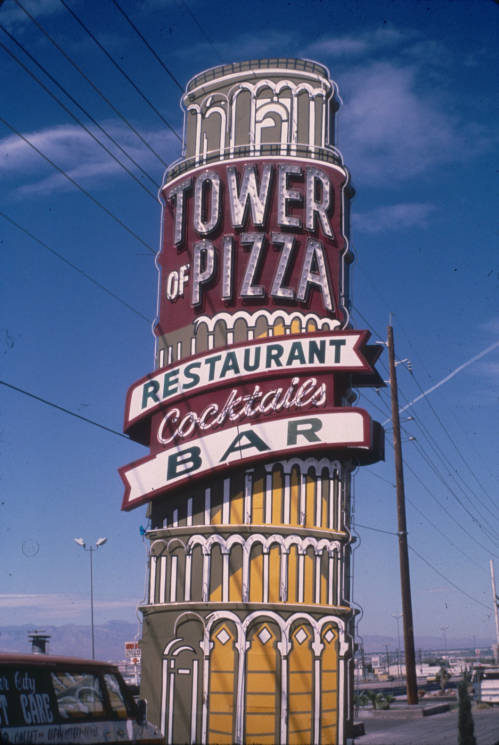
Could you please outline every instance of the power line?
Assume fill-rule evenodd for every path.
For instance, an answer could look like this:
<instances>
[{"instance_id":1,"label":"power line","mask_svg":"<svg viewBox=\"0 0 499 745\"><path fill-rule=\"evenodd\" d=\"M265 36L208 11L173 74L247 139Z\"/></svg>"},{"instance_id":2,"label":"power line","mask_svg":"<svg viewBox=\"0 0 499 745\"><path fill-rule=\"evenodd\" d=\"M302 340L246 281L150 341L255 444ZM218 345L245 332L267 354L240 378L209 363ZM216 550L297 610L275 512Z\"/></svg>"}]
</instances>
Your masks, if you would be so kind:
<instances>
[{"instance_id":1,"label":"power line","mask_svg":"<svg viewBox=\"0 0 499 745\"><path fill-rule=\"evenodd\" d=\"M402 412L409 408L435 390L440 387L454 377L460 372L474 362L478 360L499 346L499 341L497 341L464 363L459 366L449 374L411 401L399 411Z\"/></svg>"},{"instance_id":2,"label":"power line","mask_svg":"<svg viewBox=\"0 0 499 745\"><path fill-rule=\"evenodd\" d=\"M178 4L181 4L187 12L199 30L201 34L216 53L221 59L220 51L217 48L213 41L208 35L204 28L200 23L190 8L184 0L177 0Z\"/></svg>"},{"instance_id":3,"label":"power line","mask_svg":"<svg viewBox=\"0 0 499 745\"><path fill-rule=\"evenodd\" d=\"M464 595L469 599L474 602L489 610L489 606L477 599L471 596L458 585L451 580L447 577L439 570L435 567L417 551L413 547L409 545L409 549L428 566L435 572L455 589L459 592Z\"/></svg>"},{"instance_id":4,"label":"power line","mask_svg":"<svg viewBox=\"0 0 499 745\"><path fill-rule=\"evenodd\" d=\"M150 324L152 321L124 300L79 267L50 246L0 210L0 215L9 222L36 242L42 246L85 278L118 302L127 308L135 314Z\"/></svg>"},{"instance_id":5,"label":"power line","mask_svg":"<svg viewBox=\"0 0 499 745\"><path fill-rule=\"evenodd\" d=\"M368 399L369 406L375 409L385 417L387 413L386 409L389 409L389 405L387 401L382 398L382 393L380 389L376 394L384 405L385 409L383 409L374 402L372 398L368 398L367 393L365 394L367 401ZM370 393L372 392L368 391Z\"/></svg>"},{"instance_id":6,"label":"power line","mask_svg":"<svg viewBox=\"0 0 499 745\"><path fill-rule=\"evenodd\" d=\"M64 0L60 0L61 3L72 16L79 24L106 56L109 60L119 71L128 82L134 89L150 107L167 127L182 144L182 139L173 127L138 86L109 52L98 40L95 36L79 17L67 4Z\"/></svg>"},{"instance_id":7,"label":"power line","mask_svg":"<svg viewBox=\"0 0 499 745\"><path fill-rule=\"evenodd\" d=\"M183 94L184 88L159 56L124 10L122 8L116 0L111 0L111 1L136 33L157 61L166 72Z\"/></svg>"},{"instance_id":8,"label":"power line","mask_svg":"<svg viewBox=\"0 0 499 745\"><path fill-rule=\"evenodd\" d=\"M91 87L136 136L143 144L159 161L165 168L168 166L167 162L162 158L140 133L111 101L105 95L82 70L77 64L51 36L30 12L21 4L20 0L13 0L31 20L50 42L64 57L72 66L86 81Z\"/></svg>"},{"instance_id":9,"label":"power line","mask_svg":"<svg viewBox=\"0 0 499 745\"><path fill-rule=\"evenodd\" d=\"M95 135L65 104L9 49L0 41L0 47L16 61L24 70L29 75L38 83L47 94L51 96L66 113L101 147L141 188L156 201L156 195L148 189L126 165L121 162L107 146L98 139ZM63 91L75 104L79 106L78 102L66 91L59 84L43 66L35 60L29 52L19 45L25 52L45 73L54 83L60 87ZM88 112L85 112L94 123L108 136L108 134L91 116ZM129 157L127 153L118 144L112 137L109 138ZM16 42L0 23L0 28L3 30Z\"/></svg>"},{"instance_id":10,"label":"power line","mask_svg":"<svg viewBox=\"0 0 499 745\"><path fill-rule=\"evenodd\" d=\"M398 537L399 533L398 532L390 531L383 529L377 528L370 526L365 525L357 522L355 522L353 527L358 527L376 532L391 535L397 537Z\"/></svg>"},{"instance_id":11,"label":"power line","mask_svg":"<svg viewBox=\"0 0 499 745\"><path fill-rule=\"evenodd\" d=\"M490 553L477 538L476 538L455 518L451 510L447 509L433 493L425 483L421 479L415 470L405 461L404 462L405 468L410 471L413 476L440 507L445 512L446 516L450 519L474 542L484 551L488 554ZM492 554L498 558L499 558L496 554Z\"/></svg>"},{"instance_id":12,"label":"power line","mask_svg":"<svg viewBox=\"0 0 499 745\"><path fill-rule=\"evenodd\" d=\"M371 470L369 472L369 477L374 477L379 479L391 486L394 489L396 485L391 481L390 480L383 477L375 472Z\"/></svg>"},{"instance_id":13,"label":"power line","mask_svg":"<svg viewBox=\"0 0 499 745\"><path fill-rule=\"evenodd\" d=\"M427 464L439 479L470 518L493 543L497 543L497 538L490 537L490 532L467 507L451 487L446 479L443 477L438 468L431 458L424 450L420 443L416 439L414 443L416 448ZM493 531L496 535L497 535L497 531Z\"/></svg>"},{"instance_id":14,"label":"power line","mask_svg":"<svg viewBox=\"0 0 499 745\"><path fill-rule=\"evenodd\" d=\"M484 603L468 594L467 592L447 577L439 570L435 567L417 551L410 545L407 547L428 566L450 585L469 599L478 604L488 609L490 608ZM399 533L361 524L356 522L354 527L358 527L376 532L393 536L398 537Z\"/></svg>"},{"instance_id":15,"label":"power line","mask_svg":"<svg viewBox=\"0 0 499 745\"><path fill-rule=\"evenodd\" d=\"M466 490L468 490L482 506L493 520L497 520L497 516L492 513L487 505L480 498L472 488L468 485L463 477L455 466L451 462L441 447L439 443L433 436L428 429L419 418L413 416L412 419L421 431L424 436L428 441L434 452L439 454L441 460L447 467L447 474L454 482L464 496L477 511L480 515L480 509L474 505L472 500ZM432 411L438 420L438 416L435 410L431 407ZM482 515L483 519L487 520L488 518ZM442 427L445 426L439 419Z\"/></svg>"},{"instance_id":16,"label":"power line","mask_svg":"<svg viewBox=\"0 0 499 745\"><path fill-rule=\"evenodd\" d=\"M448 376L424 393L411 367L409 369L411 375L422 394L409 402L404 406L399 408L399 414L405 411L418 401L424 398L442 428L453 445L458 454L470 471L479 485L481 485L471 468L459 450L455 442L441 420L436 411L427 398L427 394L439 387L445 383L462 369L491 351L499 345L498 341L459 367ZM494 520L498 518L491 513L490 509L476 493L466 482L458 470L449 460L438 443L433 437L423 423L416 418L414 418L418 427L425 433L433 448L440 453L441 458L447 465L449 469L448 474L454 481L465 497L474 507L479 512L478 508L474 506L472 501L466 491L466 488L483 507ZM487 493L485 489L482 489L492 503L494 502ZM392 419L386 419L382 424L385 425ZM407 396L403 393L403 397L407 400ZM454 473L459 477L460 481L455 477ZM457 495L453 492L458 500ZM493 509L497 509L495 505Z\"/></svg>"},{"instance_id":17,"label":"power line","mask_svg":"<svg viewBox=\"0 0 499 745\"><path fill-rule=\"evenodd\" d=\"M457 487L472 506L483 519L487 520L490 518L483 514L478 506L474 505L473 501L467 492L467 489L488 514L492 520L497 520L497 515L494 515L487 505L466 482L464 478L446 455L440 446L437 440L433 437L424 424L420 421L418 417L413 417L414 421L428 441L435 453L438 453L442 463L446 465L448 477L454 482ZM497 509L494 504L494 508Z\"/></svg>"},{"instance_id":18,"label":"power line","mask_svg":"<svg viewBox=\"0 0 499 745\"><path fill-rule=\"evenodd\" d=\"M434 415L449 440L453 446L459 457L484 493L488 498L496 510L498 508L478 478L461 451L458 447L454 439L451 435L448 429L444 424L428 397L424 394L425 401ZM467 485L466 485L469 490L482 505L488 510L488 509L475 492ZM421 386L413 372L413 376L417 386L422 393L424 393Z\"/></svg>"},{"instance_id":19,"label":"power line","mask_svg":"<svg viewBox=\"0 0 499 745\"><path fill-rule=\"evenodd\" d=\"M51 160L51 159L38 148L24 135L2 117L0 115L0 121L34 150L80 191L84 194L95 204L107 214L125 230L153 254L157 252L143 239L130 228L125 223L106 207L89 192L83 187L65 171Z\"/></svg>"},{"instance_id":20,"label":"power line","mask_svg":"<svg viewBox=\"0 0 499 745\"><path fill-rule=\"evenodd\" d=\"M414 503L411 499L407 498L407 501L411 506L420 516L424 518L429 525L458 552L458 554L463 556L476 566L481 569L482 567L471 557L463 550L461 546L457 546L443 531L436 527L435 523Z\"/></svg>"},{"instance_id":21,"label":"power line","mask_svg":"<svg viewBox=\"0 0 499 745\"><path fill-rule=\"evenodd\" d=\"M476 493L467 483L456 467L452 464L443 451L439 444L430 433L423 423L414 417L417 425L426 436L434 449L440 453L442 461L446 463L449 470L448 474L454 481L465 497L480 515L480 509L474 505L472 500L466 490L468 490L482 506L493 519L497 519L496 515L493 515L490 509ZM458 448L455 442L425 395L434 390L451 378L459 371L499 345L499 341L481 352L463 365L459 366L455 371L431 388L399 409L399 413L406 411L410 406L424 397L440 425L453 445L458 454L470 471L479 485L481 485L471 468L467 463ZM422 390L412 369L410 369L411 374L419 389ZM455 493L445 481L447 487L461 504L464 507ZM493 501L484 488L484 492L489 498L492 504ZM385 426L391 419L387 419L383 423ZM406 394L403 398L407 399Z\"/></svg>"},{"instance_id":22,"label":"power line","mask_svg":"<svg viewBox=\"0 0 499 745\"><path fill-rule=\"evenodd\" d=\"M417 513L429 523L429 525L461 555L465 557L472 563L481 568L476 561L463 550L461 546L457 546L449 537L449 536L440 529L436 527L435 523L419 508L413 500L406 496L406 500ZM406 460L404 460L404 467L408 469L428 492L442 509L445 509L437 499L421 480L413 469L408 465ZM393 489L396 485L370 469L368 477L375 477L389 484ZM374 529L368 526L361 526L372 530ZM461 527L459 523L457 523L459 527ZM394 535L398 535L396 532Z\"/></svg>"},{"instance_id":23,"label":"power line","mask_svg":"<svg viewBox=\"0 0 499 745\"><path fill-rule=\"evenodd\" d=\"M3 380L0 380L0 384L51 407L64 413L86 422L101 429L123 438L130 440L128 436L93 420L78 414L77 413L56 404L50 401L7 382Z\"/></svg>"},{"instance_id":24,"label":"power line","mask_svg":"<svg viewBox=\"0 0 499 745\"><path fill-rule=\"evenodd\" d=\"M370 329L377 337L381 339L384 335L379 333L366 318L357 307L354 303L351 303L351 307L364 322L366 325L366 327Z\"/></svg>"}]
</instances>

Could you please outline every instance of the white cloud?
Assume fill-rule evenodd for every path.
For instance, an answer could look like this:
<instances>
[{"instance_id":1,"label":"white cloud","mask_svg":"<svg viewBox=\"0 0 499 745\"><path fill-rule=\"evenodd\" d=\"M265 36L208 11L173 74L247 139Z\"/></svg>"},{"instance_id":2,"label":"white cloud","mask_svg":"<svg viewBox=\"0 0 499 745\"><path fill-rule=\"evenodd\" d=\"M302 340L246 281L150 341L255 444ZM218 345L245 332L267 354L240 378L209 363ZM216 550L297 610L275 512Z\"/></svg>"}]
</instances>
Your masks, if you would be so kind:
<instances>
[{"instance_id":1,"label":"white cloud","mask_svg":"<svg viewBox=\"0 0 499 745\"><path fill-rule=\"evenodd\" d=\"M230 35L224 40L219 39L212 45L207 42L185 45L172 53L181 58L193 58L198 56L200 58L213 57L214 46L220 59L231 61L240 60L245 60L268 57L282 56L282 50L287 49L296 50L298 44L296 34L272 30L266 30L256 35L248 32L235 36Z\"/></svg>"},{"instance_id":2,"label":"white cloud","mask_svg":"<svg viewBox=\"0 0 499 745\"><path fill-rule=\"evenodd\" d=\"M107 153L79 126L61 125L23 135L34 147L17 135L10 135L0 141L0 172L5 184L7 177L15 175L17 194L50 193L57 190L74 188L67 179L49 164L34 148L36 148L72 178L85 184L120 175L127 175L115 160ZM159 183L164 168L155 156L124 126L111 120L101 124L131 157L150 173ZM176 147L172 134L163 129L140 132L155 151L161 153L166 163L173 159ZM137 173L137 169L116 146L94 127L89 128L130 171ZM24 186L18 187L21 175ZM146 185L154 190L152 184Z\"/></svg>"},{"instance_id":3,"label":"white cloud","mask_svg":"<svg viewBox=\"0 0 499 745\"><path fill-rule=\"evenodd\" d=\"M416 84L416 69L412 67L402 67L387 63L375 63L346 74L344 78L345 104L339 116L338 144L357 179L370 183L383 183L388 185L391 179L397 181L413 177L459 155L462 139L457 123L426 91L418 91Z\"/></svg>"},{"instance_id":4,"label":"white cloud","mask_svg":"<svg viewBox=\"0 0 499 745\"><path fill-rule=\"evenodd\" d=\"M495 335L499 335L499 317L494 317L489 320L479 325L486 331L490 332Z\"/></svg>"},{"instance_id":5,"label":"white cloud","mask_svg":"<svg viewBox=\"0 0 499 745\"><path fill-rule=\"evenodd\" d=\"M82 619L86 621L89 613L89 596L82 594L57 594L53 593L41 594L0 594L0 623L7 624L12 623L13 617L17 622L34 623L47 623L52 622L63 623ZM94 598L94 608L96 615L116 618L122 615L128 618L130 613L135 614L136 607L141 603L140 599L129 598L104 600Z\"/></svg>"},{"instance_id":6,"label":"white cloud","mask_svg":"<svg viewBox=\"0 0 499 745\"><path fill-rule=\"evenodd\" d=\"M388 48L407 40L412 34L406 31L401 31L392 27L384 27L356 34L336 37L324 37L307 46L305 52L309 55L325 55L331 58L359 56L373 53L383 49Z\"/></svg>"},{"instance_id":7,"label":"white cloud","mask_svg":"<svg viewBox=\"0 0 499 745\"><path fill-rule=\"evenodd\" d=\"M28 16L22 9L22 8L13 2L4 1L1 6L1 22L10 30L18 27L23 24L33 23ZM46 16L61 12L63 7L58 0L23 0L22 4L25 9L38 20Z\"/></svg>"},{"instance_id":8,"label":"white cloud","mask_svg":"<svg viewBox=\"0 0 499 745\"><path fill-rule=\"evenodd\" d=\"M428 218L435 210L434 204L426 203L401 203L397 204L384 206L362 213L354 213L352 220L355 229L361 232L368 233L375 233L399 230L404 230L416 226L419 228L424 227L428 224Z\"/></svg>"}]
</instances>

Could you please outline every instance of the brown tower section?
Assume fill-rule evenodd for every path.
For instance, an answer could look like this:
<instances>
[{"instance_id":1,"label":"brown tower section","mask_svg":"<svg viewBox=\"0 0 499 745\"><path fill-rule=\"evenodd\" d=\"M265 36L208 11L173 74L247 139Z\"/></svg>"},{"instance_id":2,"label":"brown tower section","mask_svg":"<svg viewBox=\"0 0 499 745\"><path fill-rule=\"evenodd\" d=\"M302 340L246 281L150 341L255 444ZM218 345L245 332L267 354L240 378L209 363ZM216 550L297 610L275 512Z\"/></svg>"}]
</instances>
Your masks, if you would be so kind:
<instances>
[{"instance_id":1,"label":"brown tower section","mask_svg":"<svg viewBox=\"0 0 499 745\"><path fill-rule=\"evenodd\" d=\"M352 407L352 385L379 384L372 365L378 353L366 344L369 334L348 328L348 226L349 176L333 143L336 88L324 66L300 59L267 59L212 68L190 80L183 101L185 116L185 156L167 170L161 195L164 206L157 325L157 369L129 389L125 428L136 439L151 447L151 455L120 470L126 488L124 509L149 501L150 543L148 602L143 606L142 693L149 702L148 716L160 726L168 743L345 743L352 712L351 665L353 650L353 610L350 603L350 486L352 469L381 457L381 431L365 411Z\"/></svg>"}]
</instances>

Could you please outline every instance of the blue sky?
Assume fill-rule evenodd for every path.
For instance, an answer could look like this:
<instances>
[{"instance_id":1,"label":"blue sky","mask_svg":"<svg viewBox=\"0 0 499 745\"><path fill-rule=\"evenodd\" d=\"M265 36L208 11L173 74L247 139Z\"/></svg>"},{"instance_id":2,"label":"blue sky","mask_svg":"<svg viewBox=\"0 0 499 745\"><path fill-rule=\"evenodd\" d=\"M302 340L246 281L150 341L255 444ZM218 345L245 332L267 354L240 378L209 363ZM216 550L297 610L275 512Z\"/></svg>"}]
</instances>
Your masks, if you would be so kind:
<instances>
[{"instance_id":1,"label":"blue sky","mask_svg":"<svg viewBox=\"0 0 499 745\"><path fill-rule=\"evenodd\" d=\"M497 6L492 0L341 2L211 3L199 0L120 0L120 4L167 67L158 62L112 2L65 1L136 85L129 83L59 0L19 0L58 46L58 50L14 0L0 5L0 91L1 246L2 308L0 331L1 380L120 432L127 387L154 367L151 322L155 315L157 278L153 256L159 245L160 208L155 196L165 165L181 156L181 88L198 72L221 63L270 56L306 57L327 65L344 101L338 116L337 141L357 192L352 204L352 321L355 328L370 328L373 340L383 340L392 313L398 359L409 358L413 368L398 367L401 407L436 387L404 412L403 435L415 634L464 636L494 639L489 560L494 557L499 578L499 521L497 449L499 341L497 241L494 217L497 90ZM135 619L135 606L143 598L146 549L138 528L146 524L145 509L121 513L122 486L116 468L146 454L142 447L0 385L0 625L88 622L88 558L72 539L109 539L95 556L95 619ZM363 610L359 633L395 635L400 604L393 459L388 429L386 461L356 473L354 510L359 538L354 561L354 600ZM389 418L389 395L362 391L358 402L383 423ZM87 127L86 132L12 56L16 57ZM127 173L91 136L127 165ZM384 378L388 378L386 353L379 366Z\"/></svg>"}]
</instances>

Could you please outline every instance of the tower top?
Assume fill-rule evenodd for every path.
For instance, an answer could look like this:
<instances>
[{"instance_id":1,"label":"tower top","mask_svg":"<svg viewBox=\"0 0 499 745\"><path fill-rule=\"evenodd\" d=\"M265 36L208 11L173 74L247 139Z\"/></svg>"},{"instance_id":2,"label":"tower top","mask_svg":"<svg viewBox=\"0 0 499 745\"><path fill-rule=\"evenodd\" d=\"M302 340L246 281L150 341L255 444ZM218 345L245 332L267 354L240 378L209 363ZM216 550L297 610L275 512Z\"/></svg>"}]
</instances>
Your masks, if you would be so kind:
<instances>
[{"instance_id":1,"label":"tower top","mask_svg":"<svg viewBox=\"0 0 499 745\"><path fill-rule=\"evenodd\" d=\"M330 78L326 67L313 61L293 58L267 58L217 66L198 74L189 81L182 103L185 114L183 158L169 168L165 177L166 182L187 171L202 165L219 161L265 156L278 156L302 157L342 165L341 155L334 147L334 117L339 105L336 84Z\"/></svg>"},{"instance_id":2,"label":"tower top","mask_svg":"<svg viewBox=\"0 0 499 745\"><path fill-rule=\"evenodd\" d=\"M325 66L314 61L297 58L290 58L278 57L257 59L216 66L194 76L187 84L187 96L200 86L208 86L223 78L230 78L234 79L248 77L248 72L251 77L268 75L274 73L281 74L286 71L298 77L321 77L330 83L329 72Z\"/></svg>"}]
</instances>

